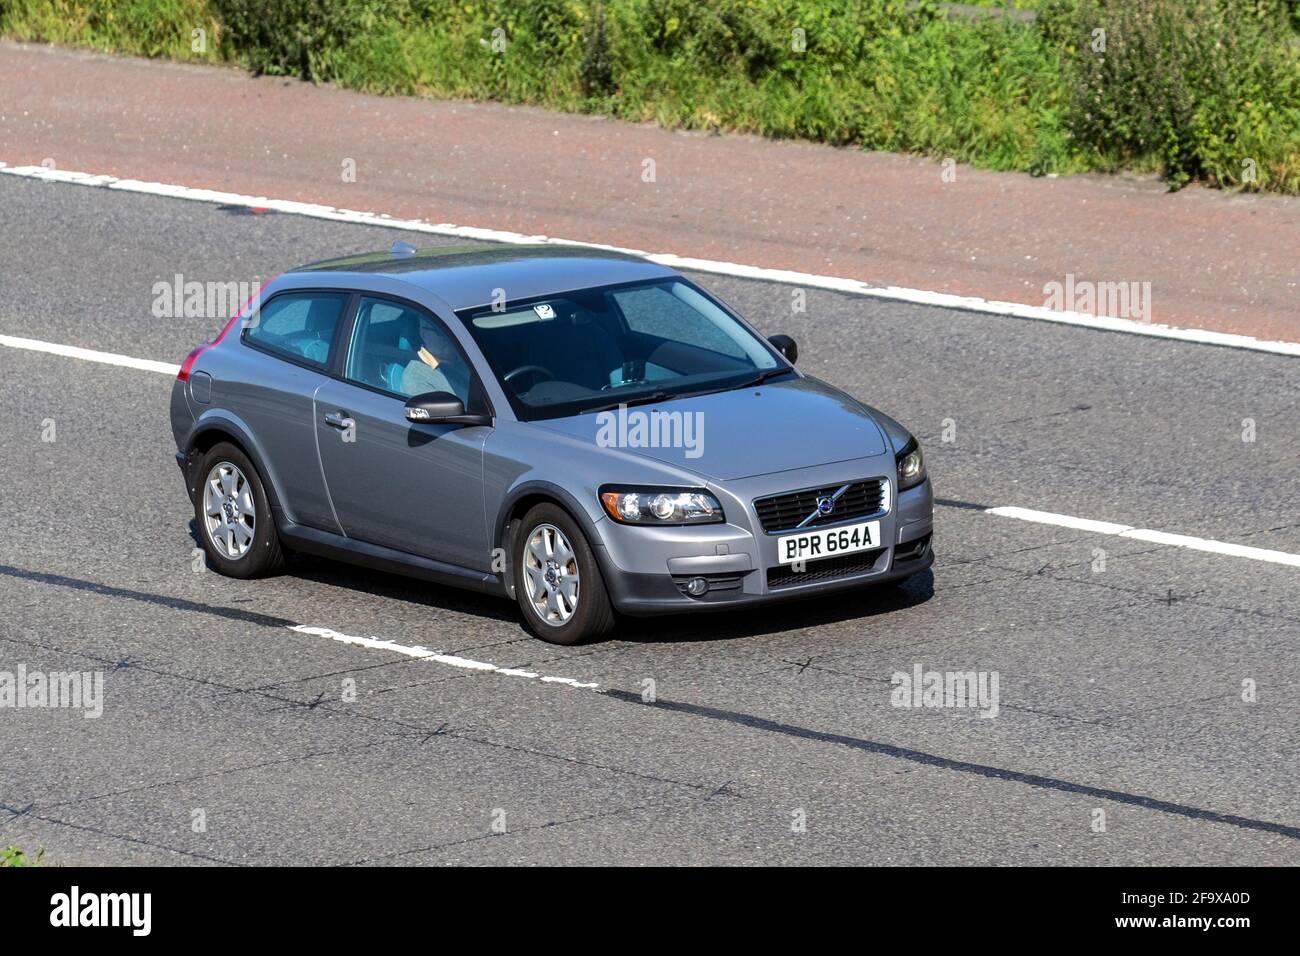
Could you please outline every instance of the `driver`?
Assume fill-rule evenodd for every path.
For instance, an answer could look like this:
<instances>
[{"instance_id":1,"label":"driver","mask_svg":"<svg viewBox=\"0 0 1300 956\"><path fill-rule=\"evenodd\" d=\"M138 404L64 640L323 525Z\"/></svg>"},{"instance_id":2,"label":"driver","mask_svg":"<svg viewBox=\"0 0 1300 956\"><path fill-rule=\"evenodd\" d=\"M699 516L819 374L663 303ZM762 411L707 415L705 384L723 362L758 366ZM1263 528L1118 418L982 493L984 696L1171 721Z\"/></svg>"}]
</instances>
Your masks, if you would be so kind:
<instances>
[{"instance_id":1,"label":"driver","mask_svg":"<svg viewBox=\"0 0 1300 956\"><path fill-rule=\"evenodd\" d=\"M440 391L450 393L465 401L468 395L468 374L458 353L446 334L425 322L421 322L419 333L421 341L413 359L409 361L401 377L400 389L403 394L411 396Z\"/></svg>"}]
</instances>

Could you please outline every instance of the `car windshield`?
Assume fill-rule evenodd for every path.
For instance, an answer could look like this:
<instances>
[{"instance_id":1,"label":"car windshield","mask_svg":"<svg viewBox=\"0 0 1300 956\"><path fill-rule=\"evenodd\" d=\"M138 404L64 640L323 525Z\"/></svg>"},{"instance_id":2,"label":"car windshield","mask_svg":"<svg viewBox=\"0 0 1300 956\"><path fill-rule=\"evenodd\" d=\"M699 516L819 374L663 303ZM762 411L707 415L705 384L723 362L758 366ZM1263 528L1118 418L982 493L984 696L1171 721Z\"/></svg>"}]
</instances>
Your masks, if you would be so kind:
<instances>
[{"instance_id":1,"label":"car windshield","mask_svg":"<svg viewBox=\"0 0 1300 956\"><path fill-rule=\"evenodd\" d=\"M591 289L462 312L461 316L500 380L518 417L523 420L560 417L636 401L740 387L765 374L793 373L764 342L684 279L668 279Z\"/></svg>"}]
</instances>

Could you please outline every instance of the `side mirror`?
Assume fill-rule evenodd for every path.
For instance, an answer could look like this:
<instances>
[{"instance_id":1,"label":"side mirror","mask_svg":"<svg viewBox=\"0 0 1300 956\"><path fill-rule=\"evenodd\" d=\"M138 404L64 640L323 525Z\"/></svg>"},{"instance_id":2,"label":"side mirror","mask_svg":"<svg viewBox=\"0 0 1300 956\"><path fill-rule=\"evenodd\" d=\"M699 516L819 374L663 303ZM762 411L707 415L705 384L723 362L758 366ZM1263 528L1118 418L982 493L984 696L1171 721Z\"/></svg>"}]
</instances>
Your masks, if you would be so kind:
<instances>
[{"instance_id":1,"label":"side mirror","mask_svg":"<svg viewBox=\"0 0 1300 956\"><path fill-rule=\"evenodd\" d=\"M797 344L793 338L784 334L777 334L769 337L768 341L792 364L796 363L798 356L798 349Z\"/></svg>"},{"instance_id":2,"label":"side mirror","mask_svg":"<svg viewBox=\"0 0 1300 956\"><path fill-rule=\"evenodd\" d=\"M429 392L412 397L405 404L405 416L409 422L421 424L491 425L491 418L486 415L468 413L460 399L448 392Z\"/></svg>"}]
</instances>

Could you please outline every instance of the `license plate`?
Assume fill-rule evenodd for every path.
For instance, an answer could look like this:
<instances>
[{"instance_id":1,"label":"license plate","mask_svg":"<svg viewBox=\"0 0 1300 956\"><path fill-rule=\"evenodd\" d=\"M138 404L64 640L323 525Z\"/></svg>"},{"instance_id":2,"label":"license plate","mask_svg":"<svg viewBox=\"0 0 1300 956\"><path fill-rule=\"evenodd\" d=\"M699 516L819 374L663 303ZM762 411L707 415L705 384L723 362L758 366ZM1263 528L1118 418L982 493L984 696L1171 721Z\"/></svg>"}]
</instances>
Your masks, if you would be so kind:
<instances>
[{"instance_id":1,"label":"license plate","mask_svg":"<svg viewBox=\"0 0 1300 956\"><path fill-rule=\"evenodd\" d=\"M799 561L809 561L877 548L880 544L880 521L873 521L824 529L814 529L777 538L779 564L789 564Z\"/></svg>"}]
</instances>

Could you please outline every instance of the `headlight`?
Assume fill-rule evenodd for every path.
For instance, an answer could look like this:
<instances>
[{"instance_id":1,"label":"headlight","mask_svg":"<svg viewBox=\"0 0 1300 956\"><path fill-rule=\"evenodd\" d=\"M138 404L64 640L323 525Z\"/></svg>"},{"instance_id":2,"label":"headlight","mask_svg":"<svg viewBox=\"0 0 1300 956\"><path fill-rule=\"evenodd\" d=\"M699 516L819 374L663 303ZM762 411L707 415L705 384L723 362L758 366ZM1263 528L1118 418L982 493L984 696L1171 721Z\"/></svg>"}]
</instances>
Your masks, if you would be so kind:
<instances>
[{"instance_id":1,"label":"headlight","mask_svg":"<svg viewBox=\"0 0 1300 956\"><path fill-rule=\"evenodd\" d=\"M898 487L900 491L919 485L925 480L926 474L922 452L914 437L908 443L903 452L897 456Z\"/></svg>"},{"instance_id":2,"label":"headlight","mask_svg":"<svg viewBox=\"0 0 1300 956\"><path fill-rule=\"evenodd\" d=\"M628 524L655 525L670 525L716 523L725 521L721 506L714 496L703 490L652 489L616 489L602 490L599 496L606 513L617 522Z\"/></svg>"}]
</instances>

